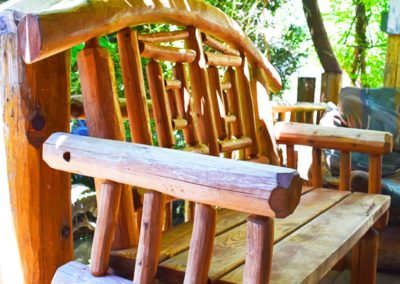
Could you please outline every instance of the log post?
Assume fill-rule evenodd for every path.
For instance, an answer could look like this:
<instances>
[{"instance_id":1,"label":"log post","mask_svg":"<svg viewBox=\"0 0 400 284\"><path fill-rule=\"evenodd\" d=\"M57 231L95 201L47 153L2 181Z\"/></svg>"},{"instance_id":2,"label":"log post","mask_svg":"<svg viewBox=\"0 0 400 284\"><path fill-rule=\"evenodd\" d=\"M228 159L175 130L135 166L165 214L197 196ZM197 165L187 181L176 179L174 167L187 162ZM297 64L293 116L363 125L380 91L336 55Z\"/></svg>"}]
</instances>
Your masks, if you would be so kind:
<instances>
[{"instance_id":1,"label":"log post","mask_svg":"<svg viewBox=\"0 0 400 284\"><path fill-rule=\"evenodd\" d=\"M352 250L351 284L372 284L376 283L377 262L378 254L379 238L379 234L377 230L371 228L362 238Z\"/></svg>"},{"instance_id":2,"label":"log post","mask_svg":"<svg viewBox=\"0 0 400 284\"><path fill-rule=\"evenodd\" d=\"M340 73L323 73L321 79L321 94L320 101L323 102L332 102L337 105L339 100L339 96L341 88L342 80L342 74Z\"/></svg>"},{"instance_id":3,"label":"log post","mask_svg":"<svg viewBox=\"0 0 400 284\"><path fill-rule=\"evenodd\" d=\"M382 156L377 154L371 154L369 157L369 176L368 189L368 193L377 194L381 193L381 188L382 168Z\"/></svg>"},{"instance_id":4,"label":"log post","mask_svg":"<svg viewBox=\"0 0 400 284\"><path fill-rule=\"evenodd\" d=\"M94 137L118 140L124 140L124 134L122 126L122 120L116 92L114 74L113 64L110 56L106 50L98 46L97 38L86 43L85 49L80 52L77 59L82 88L83 98L83 102L89 134ZM114 237L112 249L119 249L128 248L137 242L137 229L135 225L133 213L134 211L132 191L123 187L121 195L121 201L117 226ZM101 201L101 193L100 189L102 181L96 179L97 198Z\"/></svg>"},{"instance_id":5,"label":"log post","mask_svg":"<svg viewBox=\"0 0 400 284\"><path fill-rule=\"evenodd\" d=\"M323 182L322 169L321 153L321 149L315 148L313 148L312 153L312 185L316 187L322 187Z\"/></svg>"},{"instance_id":6,"label":"log post","mask_svg":"<svg viewBox=\"0 0 400 284\"><path fill-rule=\"evenodd\" d=\"M316 79L312 77L299 77L298 79L297 94L297 101L300 102L314 102L315 89L316 83ZM305 122L308 123L313 123L313 112L307 112ZM297 114L297 121L299 121L300 117L301 114Z\"/></svg>"},{"instance_id":7,"label":"log post","mask_svg":"<svg viewBox=\"0 0 400 284\"><path fill-rule=\"evenodd\" d=\"M24 65L17 51L16 20L12 12L3 12L0 16L0 46L2 57L1 63L0 112L0 216L1 224L0 245L0 283L50 283L57 268L72 259L73 255L70 190L70 174L49 168L42 159L42 144L52 132L69 131L69 107L70 55L68 51L31 65Z\"/></svg>"},{"instance_id":8,"label":"log post","mask_svg":"<svg viewBox=\"0 0 400 284\"><path fill-rule=\"evenodd\" d=\"M264 284L269 283L270 273L271 273L274 235L274 221L272 218L250 215L247 221L247 252L244 271L243 283L260 284Z\"/></svg>"}]
</instances>

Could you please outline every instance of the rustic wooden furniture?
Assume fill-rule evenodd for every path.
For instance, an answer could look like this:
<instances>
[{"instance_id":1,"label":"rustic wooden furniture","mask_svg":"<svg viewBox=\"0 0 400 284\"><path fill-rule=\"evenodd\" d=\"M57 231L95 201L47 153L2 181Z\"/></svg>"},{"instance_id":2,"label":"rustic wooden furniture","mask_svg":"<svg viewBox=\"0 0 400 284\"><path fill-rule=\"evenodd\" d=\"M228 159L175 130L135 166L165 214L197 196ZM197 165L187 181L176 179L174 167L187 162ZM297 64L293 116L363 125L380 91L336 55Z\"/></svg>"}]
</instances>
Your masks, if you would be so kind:
<instances>
[{"instance_id":1,"label":"rustic wooden furniture","mask_svg":"<svg viewBox=\"0 0 400 284\"><path fill-rule=\"evenodd\" d=\"M52 170L40 159L42 144L51 132L68 131L69 107L69 48L84 41L85 47L78 56L79 75L81 80L84 112L91 136L123 141L122 118L115 89L114 65L106 49L99 46L97 37L116 32L125 91L126 112L131 126L133 143L152 144L147 100L150 96L160 146L169 148L174 145L173 131L182 129L187 151L280 165L276 142L288 143L288 166L293 165L293 144L302 143L314 146L313 188L305 188L298 213L307 215L294 223L289 220L287 229L277 221L275 232L277 237L271 279L278 269L285 269L284 277L290 270L293 281L313 281L321 277L347 252L354 246L353 278L355 282L374 281L376 253L376 234L372 226L384 216L389 204L389 198L380 195L351 194L347 193L350 151L371 152L371 170L370 193L378 193L380 186L380 155L391 150L391 135L365 131L336 133L332 136L329 129L307 127L300 124L280 124L274 129L268 92L280 90L280 79L275 70L234 22L222 12L201 1L152 2L115 0L82 2L65 7L66 1L42 3L34 10L22 0L11 7L16 12L5 12L2 17L1 44L4 56L1 99L7 129L1 133L6 149L9 195L9 217L14 223L19 255L11 259L20 259L26 282L49 283L57 267L72 258L72 241L70 232L69 177L64 173ZM210 277L208 269L220 245L217 238L239 232L242 253L233 253L231 244L221 257L234 261L227 266L216 267L218 276L211 279L222 281L232 273L241 274L245 260L245 231L243 225L248 217L250 251L259 261L247 262L245 277L257 283L268 281L272 241L272 216L280 210L267 211L270 192L263 197L264 211L254 203L229 199L228 188L222 195L225 199L210 194L210 200L169 190L169 195L199 202L193 221L168 230L160 237L164 199L171 199L159 193L169 189L155 188L145 194L143 212L134 209L132 192L126 184L149 188L151 183L119 179L117 167L109 177L104 169L100 173L93 171L86 173L96 177L100 213L94 243L92 272L97 275L107 272L110 249L115 267L131 263L138 243L141 258L138 262L136 275L143 283L154 278L157 271L168 277L182 277L185 265L163 267L163 262L190 255L187 273L196 284ZM341 191L329 191L321 188L320 148L335 148L343 151L343 174ZM72 262L57 271L54 282L67 283L93 281L86 271ZM128 27L145 23L171 24L179 30L153 34L139 34ZM63 151L59 162L51 165L60 168L74 161L74 154ZM172 63L172 73L166 80L160 61ZM147 58L146 71L147 89L141 65L141 57ZM332 195L333 202L323 205L314 201ZM307 265L300 269L298 257L307 254ZM281 206L291 204L283 217L290 213L296 203L282 200ZM232 209L267 217L251 217L227 209ZM199 192L205 189L200 185L208 180L206 176L199 176ZM182 46L171 47L163 42L185 42ZM338 218L349 230L336 229ZM226 207L217 214L210 204ZM223 160L217 169L222 171L230 162ZM167 253L177 242L181 244L179 250ZM318 246L333 239L325 251ZM54 149L73 138L57 141ZM193 245L188 253L193 222ZM155 211L149 210L148 203L157 204ZM93 169L86 160L80 166ZM327 234L314 235L319 228ZM247 200L254 201L256 196L249 195ZM212 245L214 232L216 236L214 249ZM296 258L287 251L298 252ZM20 19L17 34L15 22ZM108 149L113 145L103 141ZM153 265L143 267L143 261ZM196 160L195 154L185 153ZM74 145L82 145L81 138ZM105 277L112 282L115 277ZM142 222L140 233L138 221ZM119 272L129 274L129 270Z\"/></svg>"}]
</instances>

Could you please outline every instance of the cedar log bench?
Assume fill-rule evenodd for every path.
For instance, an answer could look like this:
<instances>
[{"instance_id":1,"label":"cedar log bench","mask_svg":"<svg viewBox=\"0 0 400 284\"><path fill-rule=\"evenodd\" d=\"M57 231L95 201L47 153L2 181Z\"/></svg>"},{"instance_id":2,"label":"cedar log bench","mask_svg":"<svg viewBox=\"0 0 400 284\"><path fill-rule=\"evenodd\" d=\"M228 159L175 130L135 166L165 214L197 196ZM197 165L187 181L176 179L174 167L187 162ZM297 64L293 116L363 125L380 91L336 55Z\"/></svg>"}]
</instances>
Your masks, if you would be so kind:
<instances>
[{"instance_id":1,"label":"cedar log bench","mask_svg":"<svg viewBox=\"0 0 400 284\"><path fill-rule=\"evenodd\" d=\"M137 0L83 1L64 6L61 1L40 4L35 11L28 11L22 0L13 8L23 16L18 25L19 52L27 66L31 81L43 82L48 74L47 65L64 74L70 61L68 49L84 41L85 47L78 53L77 60L82 96L74 99L83 103L77 108L72 104L72 112L86 119L91 138L79 137L60 133L52 135L45 144L43 154L45 161L53 168L95 177L99 213L93 242L90 272L85 266L72 262L60 267L53 278L53 283L122 283L129 281L113 274L134 278L136 283L150 283L156 280L166 283L238 283L281 283L316 282L334 266L347 252L352 251L352 282L357 283L375 283L378 232L373 227L383 229L386 225L390 198L380 195L381 155L392 150L392 137L389 133L351 129L334 129L295 123L273 123L269 91L280 91L281 85L278 73L235 22L221 11L201 1L145 1ZM369 194L350 193L350 164L352 151L370 153ZM322 189L321 148L330 148L342 151L340 190ZM301 187L299 177L294 168L294 144L313 146L312 187ZM172 201L183 198L187 209L186 222L177 226L171 224ZM104 36L118 46L119 63L114 61L98 39ZM124 98L117 97L114 64L120 64ZM124 140L123 115L128 117L133 143L97 139ZM143 24L162 24L170 31L143 34ZM277 167L285 163L279 158L277 146L286 143L287 157L286 168ZM185 144L183 151L164 149L176 147L176 132L182 133ZM152 147L153 135L157 137L159 148ZM156 134L151 132L150 119L154 119ZM299 109L305 113L311 110L308 105ZM57 96L57 92L48 92L48 97Z\"/></svg>"}]
</instances>

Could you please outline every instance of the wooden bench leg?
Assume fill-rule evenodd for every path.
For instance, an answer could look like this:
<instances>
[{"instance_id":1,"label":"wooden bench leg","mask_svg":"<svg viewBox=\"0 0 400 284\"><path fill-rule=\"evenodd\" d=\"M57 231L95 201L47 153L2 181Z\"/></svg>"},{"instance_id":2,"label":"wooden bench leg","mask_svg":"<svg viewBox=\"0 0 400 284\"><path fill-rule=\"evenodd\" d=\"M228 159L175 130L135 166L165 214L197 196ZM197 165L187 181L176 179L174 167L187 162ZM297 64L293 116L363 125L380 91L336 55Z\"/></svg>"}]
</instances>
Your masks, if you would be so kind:
<instances>
[{"instance_id":1,"label":"wooden bench leg","mask_svg":"<svg viewBox=\"0 0 400 284\"><path fill-rule=\"evenodd\" d=\"M142 213L142 218L139 241L134 274L134 284L154 283L158 262L162 229L164 217L164 212L165 196L159 192L153 191L146 191L144 195L144 199Z\"/></svg>"},{"instance_id":2,"label":"wooden bench leg","mask_svg":"<svg viewBox=\"0 0 400 284\"><path fill-rule=\"evenodd\" d=\"M212 255L216 223L216 210L211 206L203 204L197 203L194 218L194 223L188 259L184 282L185 284L194 283L207 283L209 269Z\"/></svg>"},{"instance_id":3,"label":"wooden bench leg","mask_svg":"<svg viewBox=\"0 0 400 284\"><path fill-rule=\"evenodd\" d=\"M357 283L362 284L376 283L377 259L378 253L379 235L378 231L372 228L366 233L356 246L352 249L352 259L351 282L353 284Z\"/></svg>"},{"instance_id":4,"label":"wooden bench leg","mask_svg":"<svg viewBox=\"0 0 400 284\"><path fill-rule=\"evenodd\" d=\"M98 215L91 253L91 273L95 276L100 276L107 273L113 238L118 219L118 215L122 189L122 185L112 182L105 181L101 184L100 191L100 195L98 209Z\"/></svg>"},{"instance_id":5,"label":"wooden bench leg","mask_svg":"<svg viewBox=\"0 0 400 284\"><path fill-rule=\"evenodd\" d=\"M248 217L247 226L247 252L244 272L243 283L256 284L268 283L269 281L271 270L274 235L274 220L271 218L252 215Z\"/></svg>"}]
</instances>

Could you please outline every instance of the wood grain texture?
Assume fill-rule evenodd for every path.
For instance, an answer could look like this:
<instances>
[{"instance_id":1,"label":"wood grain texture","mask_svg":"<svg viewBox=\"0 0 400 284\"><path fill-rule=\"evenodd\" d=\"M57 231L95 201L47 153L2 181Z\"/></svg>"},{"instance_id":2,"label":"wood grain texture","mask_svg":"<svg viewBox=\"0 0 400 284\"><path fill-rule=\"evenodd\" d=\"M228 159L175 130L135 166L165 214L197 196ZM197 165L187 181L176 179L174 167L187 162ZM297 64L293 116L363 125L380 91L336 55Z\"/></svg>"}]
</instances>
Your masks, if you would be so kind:
<instances>
[{"instance_id":1,"label":"wood grain texture","mask_svg":"<svg viewBox=\"0 0 400 284\"><path fill-rule=\"evenodd\" d=\"M253 142L252 142L251 138L247 137L243 137L238 139L232 140L234 139L220 141L220 150L221 152L225 152L237 150L246 148L252 145Z\"/></svg>"},{"instance_id":2,"label":"wood grain texture","mask_svg":"<svg viewBox=\"0 0 400 284\"><path fill-rule=\"evenodd\" d=\"M321 77L321 90L320 101L325 103L332 102L337 105L339 101L339 96L342 85L342 73L323 73Z\"/></svg>"},{"instance_id":3,"label":"wood grain texture","mask_svg":"<svg viewBox=\"0 0 400 284\"><path fill-rule=\"evenodd\" d=\"M115 229L117 225L120 202L122 190L122 185L106 181L101 184L99 201L98 206L98 211L95 234L94 234L91 253L91 273L95 276L101 276L106 274L108 270L109 257L110 255Z\"/></svg>"},{"instance_id":4,"label":"wood grain texture","mask_svg":"<svg viewBox=\"0 0 400 284\"><path fill-rule=\"evenodd\" d=\"M91 136L109 139L124 140L124 134L121 115L118 105L118 101L116 92L114 70L112 60L106 49L99 47L97 39L93 39L86 43L86 47L78 54L77 59L83 97L83 102L88 130ZM123 190L121 197L120 212L118 222L113 241L113 248L126 248L137 243L137 226L135 226L134 218L133 214L134 210L132 193L128 190ZM96 180L97 196L100 199L101 192L99 191L101 180Z\"/></svg>"},{"instance_id":5,"label":"wood grain texture","mask_svg":"<svg viewBox=\"0 0 400 284\"><path fill-rule=\"evenodd\" d=\"M318 103L302 102L292 103L281 101L275 101L271 103L273 112L277 113L286 112L306 112L321 111L325 111L326 109L326 104L324 103Z\"/></svg>"},{"instance_id":6,"label":"wood grain texture","mask_svg":"<svg viewBox=\"0 0 400 284\"><path fill-rule=\"evenodd\" d=\"M51 283L54 284L131 284L133 281L126 279L113 275L109 274L101 277L96 277L91 274L89 267L76 261L72 261L58 268Z\"/></svg>"},{"instance_id":7,"label":"wood grain texture","mask_svg":"<svg viewBox=\"0 0 400 284\"><path fill-rule=\"evenodd\" d=\"M156 273L160 250L160 244L164 215L165 196L159 192L153 191L146 191L144 195L142 219L140 233L134 276L134 283L142 284L153 283L156 277Z\"/></svg>"},{"instance_id":8,"label":"wood grain texture","mask_svg":"<svg viewBox=\"0 0 400 284\"><path fill-rule=\"evenodd\" d=\"M129 29L123 29L117 33L118 44L124 89L126 101L126 107L129 118L131 133L133 142L138 143L152 145L152 140L148 107L146 100L146 94L139 49L137 37L137 33Z\"/></svg>"},{"instance_id":9,"label":"wood grain texture","mask_svg":"<svg viewBox=\"0 0 400 284\"><path fill-rule=\"evenodd\" d=\"M340 163L339 190L351 190L351 182L350 178L351 172L351 153L346 151L342 151L340 157Z\"/></svg>"},{"instance_id":10,"label":"wood grain texture","mask_svg":"<svg viewBox=\"0 0 400 284\"><path fill-rule=\"evenodd\" d=\"M208 205L198 203L196 204L193 229L188 256L188 268L186 271L184 281L185 284L198 283L207 283L208 275L213 249L216 221L216 213L215 209Z\"/></svg>"},{"instance_id":11,"label":"wood grain texture","mask_svg":"<svg viewBox=\"0 0 400 284\"><path fill-rule=\"evenodd\" d=\"M334 128L308 124L278 122L275 126L275 135L278 143L287 144L312 146L318 148L324 148L341 150L346 151L363 152L377 154L391 153L392 149L392 135L387 132L348 128Z\"/></svg>"},{"instance_id":12,"label":"wood grain texture","mask_svg":"<svg viewBox=\"0 0 400 284\"><path fill-rule=\"evenodd\" d=\"M301 185L298 173L294 170L274 166L231 160L150 146L60 133L55 133L45 142L43 158L51 167L113 181L145 188L150 188L178 198L199 202L259 215L284 217L294 211L300 197ZM70 157L68 161L63 157L67 151ZM251 208L246 204L252 204Z\"/></svg>"},{"instance_id":13,"label":"wood grain texture","mask_svg":"<svg viewBox=\"0 0 400 284\"><path fill-rule=\"evenodd\" d=\"M173 71L175 79L181 81L181 87L177 93L175 98L176 102L178 115L182 118L185 118L188 122L187 128L183 129L184 138L186 145L191 146L195 146L199 141L198 135L195 131L199 128L196 125L198 124L196 116L192 113L193 105L193 100L190 99L190 95L188 79L186 73L185 65L181 63L176 63Z\"/></svg>"},{"instance_id":14,"label":"wood grain texture","mask_svg":"<svg viewBox=\"0 0 400 284\"><path fill-rule=\"evenodd\" d=\"M179 31L165 32L159 32L147 34L140 34L138 35L138 39L142 41L154 43L167 42L182 40L186 39L189 35L188 31L186 30L177 30Z\"/></svg>"},{"instance_id":15,"label":"wood grain texture","mask_svg":"<svg viewBox=\"0 0 400 284\"><path fill-rule=\"evenodd\" d=\"M215 66L234 67L238 67L240 66L242 62L242 58L239 56L232 55L220 54L209 52L205 52L205 58L208 65Z\"/></svg>"},{"instance_id":16,"label":"wood grain texture","mask_svg":"<svg viewBox=\"0 0 400 284\"><path fill-rule=\"evenodd\" d=\"M377 195L370 195L359 193L353 193L330 209L275 245L274 248L272 270L270 281L272 283L315 283L320 279L356 244L372 225L388 208L390 200L387 196ZM241 267L222 278L218 283L242 283L243 271L243 267ZM339 218L342 222L336 222ZM347 192L339 192L345 194Z\"/></svg>"},{"instance_id":17,"label":"wood grain texture","mask_svg":"<svg viewBox=\"0 0 400 284\"><path fill-rule=\"evenodd\" d=\"M247 252L246 256L243 280L244 283L255 284L260 284L269 283L270 274L271 272L274 235L274 220L271 218L251 215L248 219L247 226Z\"/></svg>"},{"instance_id":18,"label":"wood grain texture","mask_svg":"<svg viewBox=\"0 0 400 284\"><path fill-rule=\"evenodd\" d=\"M212 107L211 94L207 68L204 56L204 52L201 37L201 32L192 26L188 27L189 37L186 42L187 48L193 49L197 55L195 62L188 64L189 74L190 78L192 78L190 82L192 92L193 106L192 110L193 114L197 119L197 123L195 125L200 144L207 144L210 150L210 155L219 156L218 135L217 128L215 124L215 115Z\"/></svg>"},{"instance_id":19,"label":"wood grain texture","mask_svg":"<svg viewBox=\"0 0 400 284\"><path fill-rule=\"evenodd\" d=\"M242 119L242 115L241 106L239 102L238 91L239 93L236 77L236 71L232 68L228 68L224 76L224 81L230 83L231 87L226 93L227 93L228 112L233 115L235 115L236 119L230 126L230 133L237 138L243 137Z\"/></svg>"},{"instance_id":20,"label":"wood grain texture","mask_svg":"<svg viewBox=\"0 0 400 284\"><path fill-rule=\"evenodd\" d=\"M156 126L157 135L160 147L171 147L175 144L175 140L173 134L171 110L169 106L169 102L167 94L165 90L163 74L162 69L160 64L154 60L150 60L150 61L146 67L146 71L149 85L149 89L153 104L153 112L155 120Z\"/></svg>"},{"instance_id":21,"label":"wood grain texture","mask_svg":"<svg viewBox=\"0 0 400 284\"><path fill-rule=\"evenodd\" d=\"M207 33L230 44L234 47L243 50L252 62L257 65L267 74L270 88L275 91L279 91L281 87L281 81L277 72L240 28L238 24L220 10L202 1L193 0L172 2L154 2L149 3L143 0L133 0L129 2L122 0L113 0L112 5L99 0L72 5L63 9L55 9L61 0L56 1L46 5L42 4L39 9L28 9L27 0L22 0L14 5L15 9L31 14L23 18L19 26L19 41L20 51L27 62L36 61L72 47L91 38L118 31L126 27L147 23L166 23L184 26L192 25ZM55 21L62 24L54 26ZM85 17L87 21L80 21Z\"/></svg>"},{"instance_id":22,"label":"wood grain texture","mask_svg":"<svg viewBox=\"0 0 400 284\"><path fill-rule=\"evenodd\" d=\"M196 54L195 50L178 48L166 46L162 46L144 42L139 40L139 48L142 57L147 58L158 60L174 62L189 63L193 62L196 58Z\"/></svg>"},{"instance_id":23,"label":"wood grain texture","mask_svg":"<svg viewBox=\"0 0 400 284\"><path fill-rule=\"evenodd\" d=\"M321 187L323 183L322 166L322 156L321 149L313 148L312 151L312 158L311 173L312 185L315 187Z\"/></svg>"},{"instance_id":24,"label":"wood grain texture","mask_svg":"<svg viewBox=\"0 0 400 284\"><path fill-rule=\"evenodd\" d=\"M214 243L214 249L209 276L209 280L213 282L239 267L240 280L243 276L243 271L246 254L246 240L247 224L242 224L222 234L216 236ZM318 189L305 194L301 199L298 207L293 214L283 219L275 219L274 241L277 242L293 232L350 194L347 192L341 192L324 189ZM159 280L170 283L177 283L182 282L187 264L188 251L185 251L159 264ZM241 280L236 283L242 283Z\"/></svg>"},{"instance_id":25,"label":"wood grain texture","mask_svg":"<svg viewBox=\"0 0 400 284\"><path fill-rule=\"evenodd\" d=\"M215 123L217 130L218 135L218 139L222 140L226 138L228 134L227 131L227 125L224 119L225 115L227 114L223 100L223 96L220 79L219 77L219 73L218 69L214 66L209 66L207 70L209 80L211 99L211 107L212 107L215 119Z\"/></svg>"},{"instance_id":26,"label":"wood grain texture","mask_svg":"<svg viewBox=\"0 0 400 284\"><path fill-rule=\"evenodd\" d=\"M160 252L159 261L161 262L186 250L189 248L192 233L193 221L189 222L183 223L168 230L163 233L160 246ZM129 278L133 277L134 262L136 258L137 250L137 246L130 249L120 250L112 252L110 261L110 265L116 272ZM233 228L246 222L247 214L225 209L220 209L217 213L215 235L217 236Z\"/></svg>"},{"instance_id":27,"label":"wood grain texture","mask_svg":"<svg viewBox=\"0 0 400 284\"><path fill-rule=\"evenodd\" d=\"M204 33L202 33L202 39L204 44L216 50L228 55L240 56L240 52L237 50L229 46L224 44L216 39Z\"/></svg>"},{"instance_id":28,"label":"wood grain texture","mask_svg":"<svg viewBox=\"0 0 400 284\"><path fill-rule=\"evenodd\" d=\"M372 228L365 233L365 235L361 239L354 247L352 251L351 279L351 283L354 284L362 283L368 284L372 284L376 283L377 264L378 258L379 234L375 229Z\"/></svg>"},{"instance_id":29,"label":"wood grain texture","mask_svg":"<svg viewBox=\"0 0 400 284\"><path fill-rule=\"evenodd\" d=\"M379 194L381 191L382 166L382 156L380 155L373 155L373 154L369 156L369 167L368 188L368 193Z\"/></svg>"},{"instance_id":30,"label":"wood grain texture","mask_svg":"<svg viewBox=\"0 0 400 284\"><path fill-rule=\"evenodd\" d=\"M0 197L0 217L1 221L0 250L4 253L0 254L0 283L50 283L57 267L73 259L73 251L70 196L70 174L54 170L48 167L41 158L42 152L42 144L51 133L58 131L69 131L69 103L70 57L68 51L33 65L24 65L18 53L15 20L12 12L1 12L0 20L3 24L0 33L0 48L2 56L0 67L0 177L1 184Z\"/></svg>"}]
</instances>

